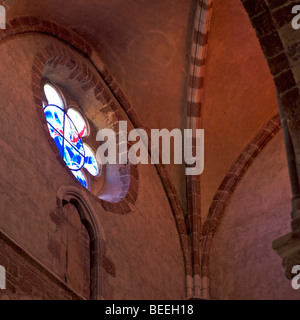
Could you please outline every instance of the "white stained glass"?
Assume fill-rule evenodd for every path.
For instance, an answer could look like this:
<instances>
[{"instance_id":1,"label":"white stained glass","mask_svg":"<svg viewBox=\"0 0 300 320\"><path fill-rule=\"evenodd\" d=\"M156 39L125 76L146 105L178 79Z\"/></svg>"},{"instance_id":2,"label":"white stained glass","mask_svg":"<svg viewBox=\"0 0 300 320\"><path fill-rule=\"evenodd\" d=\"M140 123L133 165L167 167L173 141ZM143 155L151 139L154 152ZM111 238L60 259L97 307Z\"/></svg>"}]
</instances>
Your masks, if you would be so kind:
<instances>
[{"instance_id":1,"label":"white stained glass","mask_svg":"<svg viewBox=\"0 0 300 320\"><path fill-rule=\"evenodd\" d=\"M85 163L84 167L88 170L91 175L96 176L100 173L99 166L95 156L93 152L90 147L86 144L84 144L85 154Z\"/></svg>"},{"instance_id":2,"label":"white stained glass","mask_svg":"<svg viewBox=\"0 0 300 320\"><path fill-rule=\"evenodd\" d=\"M48 84L47 83L44 87L44 91L48 102L48 105L55 105L61 108L62 109L64 109L64 104L63 100L61 96L56 89L52 86Z\"/></svg>"},{"instance_id":3,"label":"white stained glass","mask_svg":"<svg viewBox=\"0 0 300 320\"><path fill-rule=\"evenodd\" d=\"M75 126L80 137L82 138L87 136L88 134L87 126L85 121L79 112L72 108L70 108L67 113L70 118Z\"/></svg>"},{"instance_id":4,"label":"white stained glass","mask_svg":"<svg viewBox=\"0 0 300 320\"><path fill-rule=\"evenodd\" d=\"M83 173L80 171L71 171L73 174L77 179L84 187L88 189L88 185L87 180Z\"/></svg>"}]
</instances>

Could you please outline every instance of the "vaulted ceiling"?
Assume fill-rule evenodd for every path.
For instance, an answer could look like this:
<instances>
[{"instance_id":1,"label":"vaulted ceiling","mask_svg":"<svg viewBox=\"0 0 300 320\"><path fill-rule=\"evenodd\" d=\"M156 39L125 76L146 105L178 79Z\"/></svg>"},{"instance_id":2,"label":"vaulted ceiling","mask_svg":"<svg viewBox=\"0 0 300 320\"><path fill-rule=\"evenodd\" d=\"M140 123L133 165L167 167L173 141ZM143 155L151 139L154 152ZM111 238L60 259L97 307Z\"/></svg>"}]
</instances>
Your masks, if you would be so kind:
<instances>
[{"instance_id":1,"label":"vaulted ceiling","mask_svg":"<svg viewBox=\"0 0 300 320\"><path fill-rule=\"evenodd\" d=\"M189 59L193 21L196 4L195 0L105 0L21 0L14 1L8 13L8 17L35 16L58 23L74 30L86 40L98 53L119 84L128 96L141 118L149 128L177 128L184 129L186 120L186 85L188 77ZM168 166L169 171L178 190L183 206L185 206L184 166Z\"/></svg>"},{"instance_id":2,"label":"vaulted ceiling","mask_svg":"<svg viewBox=\"0 0 300 320\"><path fill-rule=\"evenodd\" d=\"M8 13L8 19L23 16L34 16L53 21L75 31L87 41L99 55L119 84L126 93L141 118L148 128L186 129L187 82L189 75L190 50L196 4L196 0L45 0L10 0L11 6ZM213 196L231 164L243 148L270 117L277 112L274 87L268 68L249 20L243 8L240 0L215 0L207 57L207 73L204 84L203 127L206 131L206 143L205 150L206 166L202 181L204 215L206 214ZM167 168L176 187L185 211L185 185L184 166L172 165Z\"/></svg>"}]
</instances>

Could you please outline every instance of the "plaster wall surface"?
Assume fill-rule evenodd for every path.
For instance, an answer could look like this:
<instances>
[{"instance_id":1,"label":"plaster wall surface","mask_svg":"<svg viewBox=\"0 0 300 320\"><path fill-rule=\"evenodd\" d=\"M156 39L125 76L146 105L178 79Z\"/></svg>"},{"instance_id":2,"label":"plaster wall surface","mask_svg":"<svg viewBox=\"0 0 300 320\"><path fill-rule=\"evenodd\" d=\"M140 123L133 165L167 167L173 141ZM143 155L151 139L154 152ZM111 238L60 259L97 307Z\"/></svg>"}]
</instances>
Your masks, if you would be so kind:
<instances>
[{"instance_id":1,"label":"plaster wall surface","mask_svg":"<svg viewBox=\"0 0 300 320\"><path fill-rule=\"evenodd\" d=\"M285 153L282 132L279 132L256 159L235 191L227 208L214 240L210 260L211 296L216 299L299 299L300 292L292 289L291 282L285 278L285 271L281 264L281 259L272 248L272 242L281 236L290 232L291 194Z\"/></svg>"},{"instance_id":2,"label":"plaster wall surface","mask_svg":"<svg viewBox=\"0 0 300 320\"><path fill-rule=\"evenodd\" d=\"M201 180L202 185L201 192L201 201L203 221L207 215L210 205L215 194L230 167L244 148L269 119L278 112L274 83L260 46L245 10L239 0L215 0L209 37L204 90L203 117L203 127L205 131L205 168Z\"/></svg>"},{"instance_id":3,"label":"plaster wall surface","mask_svg":"<svg viewBox=\"0 0 300 320\"><path fill-rule=\"evenodd\" d=\"M189 53L191 45L192 28L196 4L196 0L154 0L150 1L140 0L94 0L84 1L58 0L54 1L42 0L24 0L15 3L8 12L8 18L22 16L35 16L54 21L75 31L87 40L98 53L111 73L126 93L145 125L150 129L159 129L166 128L170 130L177 128L182 130L186 128L186 105L187 83L189 75ZM184 165L168 165L167 169L177 190L184 211L186 205L184 180L185 176Z\"/></svg>"},{"instance_id":4,"label":"plaster wall surface","mask_svg":"<svg viewBox=\"0 0 300 320\"><path fill-rule=\"evenodd\" d=\"M45 47L59 41L47 36L37 35L25 35L12 38L0 43L0 104L1 114L0 139L0 229L49 269L54 270L57 263L57 257L53 252L60 249L61 242L51 242L57 231L58 226L51 218L57 207L57 191L61 186L72 185L80 186L76 179L60 164L48 143L48 138L37 114L31 88L32 66L36 53ZM135 211L127 215L118 215L105 211L100 203L85 190L83 191L89 199L97 215L97 220L104 231L106 239L106 255L114 265L117 277L107 275L104 282L107 297L115 299L180 299L185 297L185 275L181 248L174 218L160 180L154 166L139 166L140 181L138 198Z\"/></svg>"}]
</instances>

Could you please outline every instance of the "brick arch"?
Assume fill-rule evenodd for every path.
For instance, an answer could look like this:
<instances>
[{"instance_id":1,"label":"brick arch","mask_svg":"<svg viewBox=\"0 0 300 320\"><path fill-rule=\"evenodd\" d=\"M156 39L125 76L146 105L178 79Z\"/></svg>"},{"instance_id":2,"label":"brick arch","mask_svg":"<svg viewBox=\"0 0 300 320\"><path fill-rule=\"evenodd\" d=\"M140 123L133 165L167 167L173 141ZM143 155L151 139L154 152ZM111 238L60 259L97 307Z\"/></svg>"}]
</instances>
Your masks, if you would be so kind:
<instances>
[{"instance_id":1,"label":"brick arch","mask_svg":"<svg viewBox=\"0 0 300 320\"><path fill-rule=\"evenodd\" d=\"M37 112L47 134L48 142L55 153L57 158L64 167L66 166L56 147L54 142L48 134L47 126L43 112L42 105L42 93L41 86L44 69L49 67L65 66L70 72L68 78L79 83L83 91L93 90L96 99L101 102L99 111L106 114L108 113L112 114L111 119L111 128L118 132L118 121L125 120L122 115L118 111L118 105L112 100L110 92L104 87L95 74L84 61L84 59L80 59L66 46L58 44L48 46L36 55L32 69L32 89ZM132 165L123 165L119 167L118 173L122 191L118 197L114 197L113 202L105 201L97 198L97 201L100 201L105 210L118 214L126 214L131 212L135 209L134 205L137 199L138 191L138 172L136 167Z\"/></svg>"},{"instance_id":2,"label":"brick arch","mask_svg":"<svg viewBox=\"0 0 300 320\"><path fill-rule=\"evenodd\" d=\"M268 64L287 119L289 128L295 128L299 125L300 117L294 110L300 106L300 94L295 75L297 71L293 69L300 60L299 51L299 41L288 47L284 45L283 39L286 35L285 27L291 24L293 16L290 11L297 1L259 0L241 0L255 31ZM187 115L187 125L189 129L199 128L201 124L203 93L203 88L205 80L205 69L208 38L214 0L198 0L193 29L189 79L188 88ZM194 240L193 247L194 295L209 298L206 271L210 245L201 243L200 254L196 255L199 248L198 239L203 237L208 244L211 240L208 229L214 230L220 221L211 212L220 214L224 208L214 211L213 207L226 205L226 198L218 198L218 191L210 211L210 219L202 226L201 219L200 178L193 178L187 177L187 190L189 225ZM292 136L295 152L300 152L300 147L296 138ZM229 183L233 181L227 177ZM199 262L201 266L199 271L198 266Z\"/></svg>"},{"instance_id":3,"label":"brick arch","mask_svg":"<svg viewBox=\"0 0 300 320\"><path fill-rule=\"evenodd\" d=\"M281 30L288 25L290 25L293 17L291 10L297 1L292 1L288 2L275 0L241 0L255 31L263 52L267 61L283 106L289 109L292 103L295 103L299 97L299 92L293 69L295 65L300 59L298 52L299 48L299 41L290 47L286 47L282 40ZM201 120L203 96L203 91L205 72L207 48L213 6L214 0L198 0L194 21L190 62L190 67L187 108L187 114L189 129Z\"/></svg>"},{"instance_id":4,"label":"brick arch","mask_svg":"<svg viewBox=\"0 0 300 320\"><path fill-rule=\"evenodd\" d=\"M57 24L52 21L43 20L36 17L20 17L14 19L7 23L7 30L0 30L0 41L17 35L29 33L37 33L46 34L59 39L88 58L98 72L101 76L135 128L145 129L149 135L149 130L144 124L134 107L116 81L102 62L97 53L93 51L90 45L76 33L72 30L66 28ZM187 293L188 298L192 296L192 284L191 280L192 274L191 254L189 240L185 218L176 190L169 177L167 170L163 164L155 165L170 204L180 240L185 268ZM107 210L111 210L114 205L106 202ZM135 179L138 177L138 172L133 169L132 172ZM122 205L118 203L118 210L123 211ZM137 196L132 192L133 199ZM123 179L127 179L127 174L125 174ZM126 206L125 211L129 208Z\"/></svg>"},{"instance_id":5,"label":"brick arch","mask_svg":"<svg viewBox=\"0 0 300 320\"><path fill-rule=\"evenodd\" d=\"M280 131L281 125L279 114L276 114L263 126L257 134L238 156L230 168L220 185L213 199L208 216L203 225L201 237L201 276L204 285L202 289L204 297L207 299L209 298L209 260L213 241L218 228L223 218L226 208L233 194L239 183L249 168L256 158L276 134Z\"/></svg>"},{"instance_id":6,"label":"brick arch","mask_svg":"<svg viewBox=\"0 0 300 320\"><path fill-rule=\"evenodd\" d=\"M192 42L190 58L190 70L188 82L187 103L187 120L186 127L193 130L193 137L195 137L196 129L201 128L201 117L203 98L203 90L207 49L208 37L212 12L212 0L198 0L194 20L192 35ZM200 180L200 176L186 176L187 210L188 224L192 246L193 289L192 296L198 298L202 298L202 287L200 257L200 242L202 222L201 219L201 206L200 191L201 185ZM195 142L193 142L193 148L196 148Z\"/></svg>"},{"instance_id":7,"label":"brick arch","mask_svg":"<svg viewBox=\"0 0 300 320\"><path fill-rule=\"evenodd\" d=\"M295 64L300 61L299 53L297 53L299 46L299 40L294 42L291 46L288 46L285 37L287 37L287 32L293 31L291 23L294 16L291 12L292 7L297 3L294 1L258 0L253 1L247 0L241 0L244 7L254 28L261 47L268 64L270 71L273 76L275 85L286 116L295 116L292 110L295 106L300 104L299 89L296 78L297 72L295 68ZM295 123L290 123L292 128L299 119L295 117Z\"/></svg>"},{"instance_id":8,"label":"brick arch","mask_svg":"<svg viewBox=\"0 0 300 320\"><path fill-rule=\"evenodd\" d=\"M108 299L111 297L105 296L107 290L105 290L105 277L108 275L114 277L116 276L116 272L114 264L106 255L106 251L105 247L106 241L105 234L101 226L97 220L97 216L93 210L93 208L89 201L80 188L72 186L66 186L60 188L57 193L58 206L57 210L60 216L62 216L61 210L63 210L64 206L70 203L77 209L82 223L85 227L90 237L90 282L91 300L99 300ZM105 271L105 275L103 271Z\"/></svg>"},{"instance_id":9,"label":"brick arch","mask_svg":"<svg viewBox=\"0 0 300 320\"><path fill-rule=\"evenodd\" d=\"M8 22L6 30L0 30L0 41L4 40L10 37L17 35L36 32L49 35L63 41L74 49L78 51L89 59L103 79L116 99L120 104L135 128L145 129L149 135L149 130L144 124L127 97L109 71L103 64L97 54L93 52L91 46L73 31L50 21L43 20L36 17L19 17ZM179 236L185 268L187 293L188 298L192 296L192 289L191 278L192 274L191 255L185 217L175 188L170 179L167 171L164 165L160 164L155 166L169 201ZM113 210L114 204L105 203L107 210ZM132 173L134 178L138 179L138 172L133 167ZM118 211L123 212L123 205L117 203ZM133 199L137 196L137 192L129 192ZM124 168L124 179L129 178ZM125 213L129 206L125 205ZM39 73L37 68L35 72Z\"/></svg>"}]
</instances>

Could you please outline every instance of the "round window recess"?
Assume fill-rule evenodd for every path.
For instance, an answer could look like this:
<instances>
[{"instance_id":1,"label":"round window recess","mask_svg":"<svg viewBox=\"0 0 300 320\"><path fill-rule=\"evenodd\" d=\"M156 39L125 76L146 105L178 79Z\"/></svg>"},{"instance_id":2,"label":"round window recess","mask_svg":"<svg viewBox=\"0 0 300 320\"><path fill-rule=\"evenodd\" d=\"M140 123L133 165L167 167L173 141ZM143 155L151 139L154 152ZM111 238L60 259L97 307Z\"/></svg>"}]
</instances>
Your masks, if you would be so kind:
<instances>
[{"instance_id":1,"label":"round window recess","mask_svg":"<svg viewBox=\"0 0 300 320\"><path fill-rule=\"evenodd\" d=\"M65 104L63 100L62 96L56 88L52 85L48 83L44 85L44 92L49 106L50 105L55 105L61 108L62 109L64 109Z\"/></svg>"},{"instance_id":2,"label":"round window recess","mask_svg":"<svg viewBox=\"0 0 300 320\"><path fill-rule=\"evenodd\" d=\"M43 91L46 99L43 103L43 107L50 135L53 139L64 161L75 177L86 189L92 189L88 182L102 175L102 167L98 162L94 152L87 142L83 142L89 135L89 128L82 114L73 107L68 107L67 101L61 91L53 85L47 82L43 87ZM87 177L89 173L93 178Z\"/></svg>"}]
</instances>

